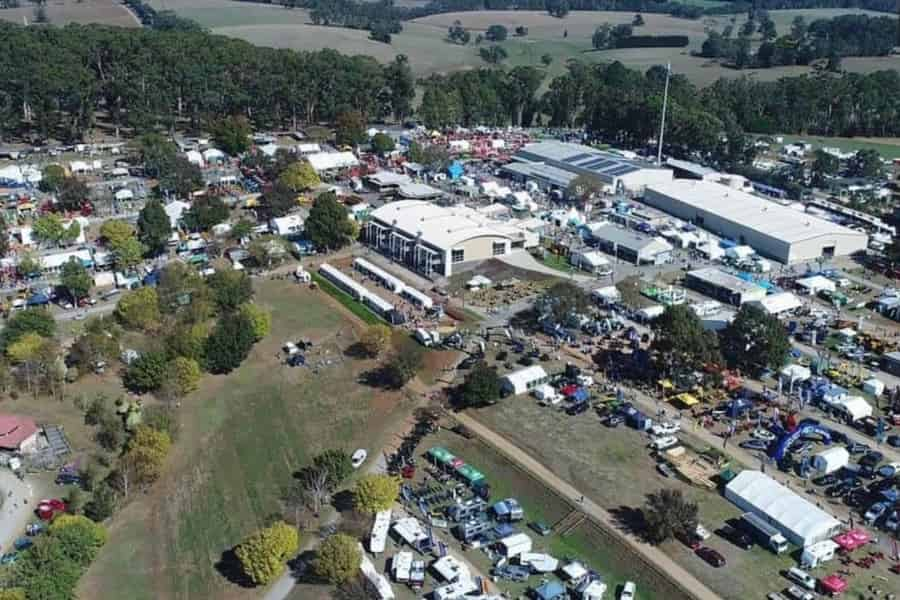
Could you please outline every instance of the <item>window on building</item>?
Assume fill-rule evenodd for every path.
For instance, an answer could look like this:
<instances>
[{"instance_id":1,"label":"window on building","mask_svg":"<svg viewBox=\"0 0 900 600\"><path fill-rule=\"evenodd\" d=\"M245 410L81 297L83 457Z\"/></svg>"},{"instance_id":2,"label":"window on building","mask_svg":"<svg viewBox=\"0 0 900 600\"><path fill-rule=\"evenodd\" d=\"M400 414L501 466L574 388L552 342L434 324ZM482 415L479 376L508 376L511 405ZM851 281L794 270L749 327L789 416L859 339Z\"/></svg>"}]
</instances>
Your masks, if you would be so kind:
<instances>
[{"instance_id":1,"label":"window on building","mask_svg":"<svg viewBox=\"0 0 900 600\"><path fill-rule=\"evenodd\" d=\"M493 242L493 255L495 256L504 255L506 252L506 246L505 242Z\"/></svg>"},{"instance_id":2,"label":"window on building","mask_svg":"<svg viewBox=\"0 0 900 600\"><path fill-rule=\"evenodd\" d=\"M464 261L464 249L453 249L451 258L453 263L459 263Z\"/></svg>"},{"instance_id":3,"label":"window on building","mask_svg":"<svg viewBox=\"0 0 900 600\"><path fill-rule=\"evenodd\" d=\"M520 240L512 242L511 247L514 249L519 249L524 248L524 245L525 241L523 240Z\"/></svg>"}]
</instances>

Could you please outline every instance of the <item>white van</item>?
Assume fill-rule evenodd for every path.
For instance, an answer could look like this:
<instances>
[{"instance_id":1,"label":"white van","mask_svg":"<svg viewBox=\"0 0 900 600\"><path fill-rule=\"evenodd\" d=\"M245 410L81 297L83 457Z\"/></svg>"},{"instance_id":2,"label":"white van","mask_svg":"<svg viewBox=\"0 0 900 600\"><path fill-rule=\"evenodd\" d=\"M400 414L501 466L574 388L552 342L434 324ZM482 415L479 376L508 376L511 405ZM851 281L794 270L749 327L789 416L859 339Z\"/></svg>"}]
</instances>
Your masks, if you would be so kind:
<instances>
[{"instance_id":1,"label":"white van","mask_svg":"<svg viewBox=\"0 0 900 600\"><path fill-rule=\"evenodd\" d=\"M815 590L816 586L816 579L808 573L796 567L792 567L787 572L787 578L796 583L810 590Z\"/></svg>"},{"instance_id":2,"label":"white van","mask_svg":"<svg viewBox=\"0 0 900 600\"><path fill-rule=\"evenodd\" d=\"M632 600L635 598L636 590L636 586L634 582L628 581L624 585L619 597L619 600Z\"/></svg>"}]
</instances>

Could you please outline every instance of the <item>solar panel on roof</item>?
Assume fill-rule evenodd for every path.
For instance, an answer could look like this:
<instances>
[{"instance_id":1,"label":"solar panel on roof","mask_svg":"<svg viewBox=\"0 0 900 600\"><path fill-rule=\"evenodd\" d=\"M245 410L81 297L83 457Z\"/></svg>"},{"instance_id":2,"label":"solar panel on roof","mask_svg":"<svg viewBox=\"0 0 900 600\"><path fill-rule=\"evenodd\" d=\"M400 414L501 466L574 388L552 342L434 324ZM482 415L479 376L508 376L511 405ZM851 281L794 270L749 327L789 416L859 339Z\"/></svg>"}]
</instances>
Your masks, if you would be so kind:
<instances>
[{"instance_id":1,"label":"solar panel on roof","mask_svg":"<svg viewBox=\"0 0 900 600\"><path fill-rule=\"evenodd\" d=\"M575 163L580 160L593 156L593 154L587 153L581 153L565 159L564 158L564 162L571 163L569 164Z\"/></svg>"},{"instance_id":2,"label":"solar panel on roof","mask_svg":"<svg viewBox=\"0 0 900 600\"><path fill-rule=\"evenodd\" d=\"M615 168L608 171L608 174L614 176L619 176L628 173L633 172L638 170L637 168L631 165L620 165Z\"/></svg>"},{"instance_id":3,"label":"solar panel on roof","mask_svg":"<svg viewBox=\"0 0 900 600\"><path fill-rule=\"evenodd\" d=\"M580 167L590 169L592 170L597 169L601 170L607 167L611 162L607 159L599 158L601 159L596 159L582 165L579 165Z\"/></svg>"}]
</instances>

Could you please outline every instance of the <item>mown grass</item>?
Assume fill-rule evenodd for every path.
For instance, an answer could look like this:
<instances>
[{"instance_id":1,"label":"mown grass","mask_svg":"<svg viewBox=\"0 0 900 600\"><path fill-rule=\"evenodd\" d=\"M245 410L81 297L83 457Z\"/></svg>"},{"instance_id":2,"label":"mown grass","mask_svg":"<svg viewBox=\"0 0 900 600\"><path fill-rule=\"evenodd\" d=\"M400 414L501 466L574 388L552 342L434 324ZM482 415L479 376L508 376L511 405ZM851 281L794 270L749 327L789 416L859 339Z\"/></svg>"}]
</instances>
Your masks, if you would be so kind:
<instances>
[{"instance_id":1,"label":"mown grass","mask_svg":"<svg viewBox=\"0 0 900 600\"><path fill-rule=\"evenodd\" d=\"M329 281L317 273L311 273L312 277L319 287L334 298L364 322L368 324L382 324L386 322L362 304L354 299L348 294L338 288Z\"/></svg>"},{"instance_id":2,"label":"mown grass","mask_svg":"<svg viewBox=\"0 0 900 600\"><path fill-rule=\"evenodd\" d=\"M326 448L368 448L371 454L383 445L386 432L411 409L399 394L374 392L358 382L361 373L372 366L370 362L345 358L344 350L355 341L359 325L350 319L324 294L287 282L258 280L257 301L273 311L273 334L258 344L244 364L228 376L206 377L198 391L181 402L182 433L161 481L145 496L140 496L114 518L110 539L82 583L81 597L99 600L129 598L258 598L258 590L245 590L229 582L217 566L224 553L281 510L282 488L291 482L293 473L315 453ZM317 347L306 354L311 367L292 369L281 364L279 348L285 339L311 338Z\"/></svg>"}]
</instances>

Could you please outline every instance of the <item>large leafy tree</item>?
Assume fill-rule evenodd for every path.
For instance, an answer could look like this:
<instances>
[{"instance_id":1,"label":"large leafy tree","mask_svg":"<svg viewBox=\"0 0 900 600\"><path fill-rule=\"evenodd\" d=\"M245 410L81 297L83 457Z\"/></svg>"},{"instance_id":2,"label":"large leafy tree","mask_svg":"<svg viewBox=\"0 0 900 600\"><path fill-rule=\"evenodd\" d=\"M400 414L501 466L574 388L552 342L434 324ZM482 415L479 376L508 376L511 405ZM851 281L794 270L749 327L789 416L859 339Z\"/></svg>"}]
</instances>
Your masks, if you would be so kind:
<instances>
[{"instance_id":1,"label":"large leafy tree","mask_svg":"<svg viewBox=\"0 0 900 600\"><path fill-rule=\"evenodd\" d=\"M643 514L646 535L651 542L657 544L677 536L691 536L696 529L698 522L698 509L697 504L689 501L683 497L681 490L664 488L656 492L648 494Z\"/></svg>"},{"instance_id":2,"label":"large leafy tree","mask_svg":"<svg viewBox=\"0 0 900 600\"><path fill-rule=\"evenodd\" d=\"M295 162L288 166L280 175L278 179L278 183L295 192L310 190L318 186L321 182L318 175L309 162L304 160Z\"/></svg>"},{"instance_id":3,"label":"large leafy tree","mask_svg":"<svg viewBox=\"0 0 900 600\"><path fill-rule=\"evenodd\" d=\"M56 331L56 323L50 311L38 308L30 308L16 313L7 321L5 328L0 333L0 350L5 350L10 345L28 333L35 333L46 338L52 337Z\"/></svg>"},{"instance_id":4,"label":"large leafy tree","mask_svg":"<svg viewBox=\"0 0 900 600\"><path fill-rule=\"evenodd\" d=\"M354 229L345 208L338 203L336 195L332 193L325 193L317 197L305 223L306 234L316 246L333 250L341 248L352 241L351 235Z\"/></svg>"},{"instance_id":5,"label":"large leafy tree","mask_svg":"<svg viewBox=\"0 0 900 600\"><path fill-rule=\"evenodd\" d=\"M361 553L357 540L350 536L345 534L336 534L328 538L320 545L313 563L313 567L316 574L333 585L340 585L352 579L358 572L361 559Z\"/></svg>"},{"instance_id":6,"label":"large leafy tree","mask_svg":"<svg viewBox=\"0 0 900 600\"><path fill-rule=\"evenodd\" d=\"M296 529L283 521L279 521L270 526L253 533L235 548L235 554L245 575L255 585L264 585L272 582L283 572L286 566L286 562L296 554L299 548L299 535Z\"/></svg>"},{"instance_id":7,"label":"large leafy tree","mask_svg":"<svg viewBox=\"0 0 900 600\"><path fill-rule=\"evenodd\" d=\"M457 408L471 408L484 406L496 402L500 395L500 382L496 368L490 366L483 361L479 361L469 372L457 390L454 399Z\"/></svg>"},{"instance_id":8,"label":"large leafy tree","mask_svg":"<svg viewBox=\"0 0 900 600\"><path fill-rule=\"evenodd\" d=\"M204 181L202 173L199 167L181 156L176 156L172 161L165 164L159 178L159 187L161 191L173 194L180 198L186 198L193 192L203 187Z\"/></svg>"},{"instance_id":9,"label":"large leafy tree","mask_svg":"<svg viewBox=\"0 0 900 600\"><path fill-rule=\"evenodd\" d=\"M220 120L214 124L212 128L213 138L218 147L227 154L235 156L243 153L248 150L251 143L252 128L246 117L240 116L231 116Z\"/></svg>"},{"instance_id":10,"label":"large leafy tree","mask_svg":"<svg viewBox=\"0 0 900 600\"><path fill-rule=\"evenodd\" d=\"M365 141L366 137L365 124L365 119L360 111L351 110L340 113L337 117L335 125L335 137L337 145L346 145L351 146L359 144Z\"/></svg>"},{"instance_id":11,"label":"large leafy tree","mask_svg":"<svg viewBox=\"0 0 900 600\"><path fill-rule=\"evenodd\" d=\"M159 200L151 199L146 204L139 214L137 223L139 239L152 257L161 254L165 249L172 232L170 220Z\"/></svg>"},{"instance_id":12,"label":"large leafy tree","mask_svg":"<svg viewBox=\"0 0 900 600\"><path fill-rule=\"evenodd\" d=\"M221 310L228 312L237 310L239 306L249 301L253 295L252 281L243 271L227 270L219 270L207 279L208 284L212 291L214 299Z\"/></svg>"},{"instance_id":13,"label":"large leafy tree","mask_svg":"<svg viewBox=\"0 0 900 600\"><path fill-rule=\"evenodd\" d=\"M140 393L154 391L161 387L167 376L167 363L165 353L150 351L143 354L129 365L123 377L123 383L129 390Z\"/></svg>"},{"instance_id":14,"label":"large leafy tree","mask_svg":"<svg viewBox=\"0 0 900 600\"><path fill-rule=\"evenodd\" d=\"M266 218L272 218L281 217L287 214L297 206L297 193L291 189L288 185L279 181L268 191L263 194L260 201L261 214Z\"/></svg>"},{"instance_id":15,"label":"large leafy tree","mask_svg":"<svg viewBox=\"0 0 900 600\"><path fill-rule=\"evenodd\" d=\"M73 561L85 568L91 564L100 550L107 540L107 532L103 526L83 516L69 514L59 516L50 524L49 533L55 543L60 545L67 556Z\"/></svg>"},{"instance_id":16,"label":"large leafy tree","mask_svg":"<svg viewBox=\"0 0 900 600\"><path fill-rule=\"evenodd\" d=\"M205 352L206 366L209 371L216 374L228 373L239 366L247 356L254 343L255 337L253 324L243 317L238 315L220 319L206 343Z\"/></svg>"},{"instance_id":17,"label":"large leafy tree","mask_svg":"<svg viewBox=\"0 0 900 600\"><path fill-rule=\"evenodd\" d=\"M86 268L78 258L72 257L68 262L63 265L60 279L61 285L66 289L76 302L80 299L86 297L93 286L93 279Z\"/></svg>"},{"instance_id":18,"label":"large leafy tree","mask_svg":"<svg viewBox=\"0 0 900 600\"><path fill-rule=\"evenodd\" d=\"M711 363L719 363L721 359L718 350L718 340L715 333L705 330L697 315L686 305L668 306L665 311L655 322L655 334L652 348L658 353L661 371L667 374L680 373L701 369L705 365Z\"/></svg>"},{"instance_id":19,"label":"large leafy tree","mask_svg":"<svg viewBox=\"0 0 900 600\"><path fill-rule=\"evenodd\" d=\"M270 312L264 308L251 302L246 302L239 307L239 314L248 321L252 326L255 341L258 341L270 334L272 322L272 317Z\"/></svg>"},{"instance_id":20,"label":"large leafy tree","mask_svg":"<svg viewBox=\"0 0 900 600\"><path fill-rule=\"evenodd\" d=\"M66 211L74 211L78 210L89 200L90 194L90 190L84 182L75 177L66 177L62 182L57 193L57 203L60 208Z\"/></svg>"},{"instance_id":21,"label":"large leafy tree","mask_svg":"<svg viewBox=\"0 0 900 600\"><path fill-rule=\"evenodd\" d=\"M400 482L396 476L372 474L359 479L353 489L354 505L361 512L372 514L386 510L392 506L399 496Z\"/></svg>"},{"instance_id":22,"label":"large leafy tree","mask_svg":"<svg viewBox=\"0 0 900 600\"><path fill-rule=\"evenodd\" d=\"M171 446L171 440L168 434L154 429L145 425L139 425L135 431L122 458L121 470L127 471L131 483L142 485L149 485L158 479L160 475Z\"/></svg>"},{"instance_id":23,"label":"large leafy tree","mask_svg":"<svg viewBox=\"0 0 900 600\"><path fill-rule=\"evenodd\" d=\"M396 389L400 389L415 376L422 364L422 354L417 348L408 346L401 349L386 361L381 370L383 384L390 388Z\"/></svg>"},{"instance_id":24,"label":"large leafy tree","mask_svg":"<svg viewBox=\"0 0 900 600\"><path fill-rule=\"evenodd\" d=\"M115 312L116 316L125 327L134 329L149 330L157 326L161 318L158 295L155 289L151 287L144 287L128 293L119 300Z\"/></svg>"},{"instance_id":25,"label":"large leafy tree","mask_svg":"<svg viewBox=\"0 0 900 600\"><path fill-rule=\"evenodd\" d=\"M728 364L745 372L754 373L766 368L778 369L783 366L788 357L791 345L785 328L777 318L766 313L760 308L746 304L741 307L733 321L722 331L721 344L722 352Z\"/></svg>"},{"instance_id":26,"label":"large leafy tree","mask_svg":"<svg viewBox=\"0 0 900 600\"><path fill-rule=\"evenodd\" d=\"M219 224L227 220L229 216L229 210L221 198L214 196L197 199L193 202L189 210L185 212L182 218L182 222L188 230L196 232L203 232L207 231L215 225Z\"/></svg>"},{"instance_id":27,"label":"large leafy tree","mask_svg":"<svg viewBox=\"0 0 900 600\"><path fill-rule=\"evenodd\" d=\"M388 100L393 116L397 121L401 121L412 113L412 101L415 95L415 79L406 55L400 54L385 69L385 84L388 90Z\"/></svg>"},{"instance_id":28,"label":"large leafy tree","mask_svg":"<svg viewBox=\"0 0 900 600\"><path fill-rule=\"evenodd\" d=\"M330 490L334 490L350 477L353 471L352 459L348 453L339 449L329 449L318 454L313 458L312 467L322 471L326 474L326 484Z\"/></svg>"},{"instance_id":29,"label":"large leafy tree","mask_svg":"<svg viewBox=\"0 0 900 600\"><path fill-rule=\"evenodd\" d=\"M573 315L585 313L591 306L590 298L585 291L573 283L566 281L555 283L537 299L536 306L541 313L549 315L558 323L566 323Z\"/></svg>"}]
</instances>

